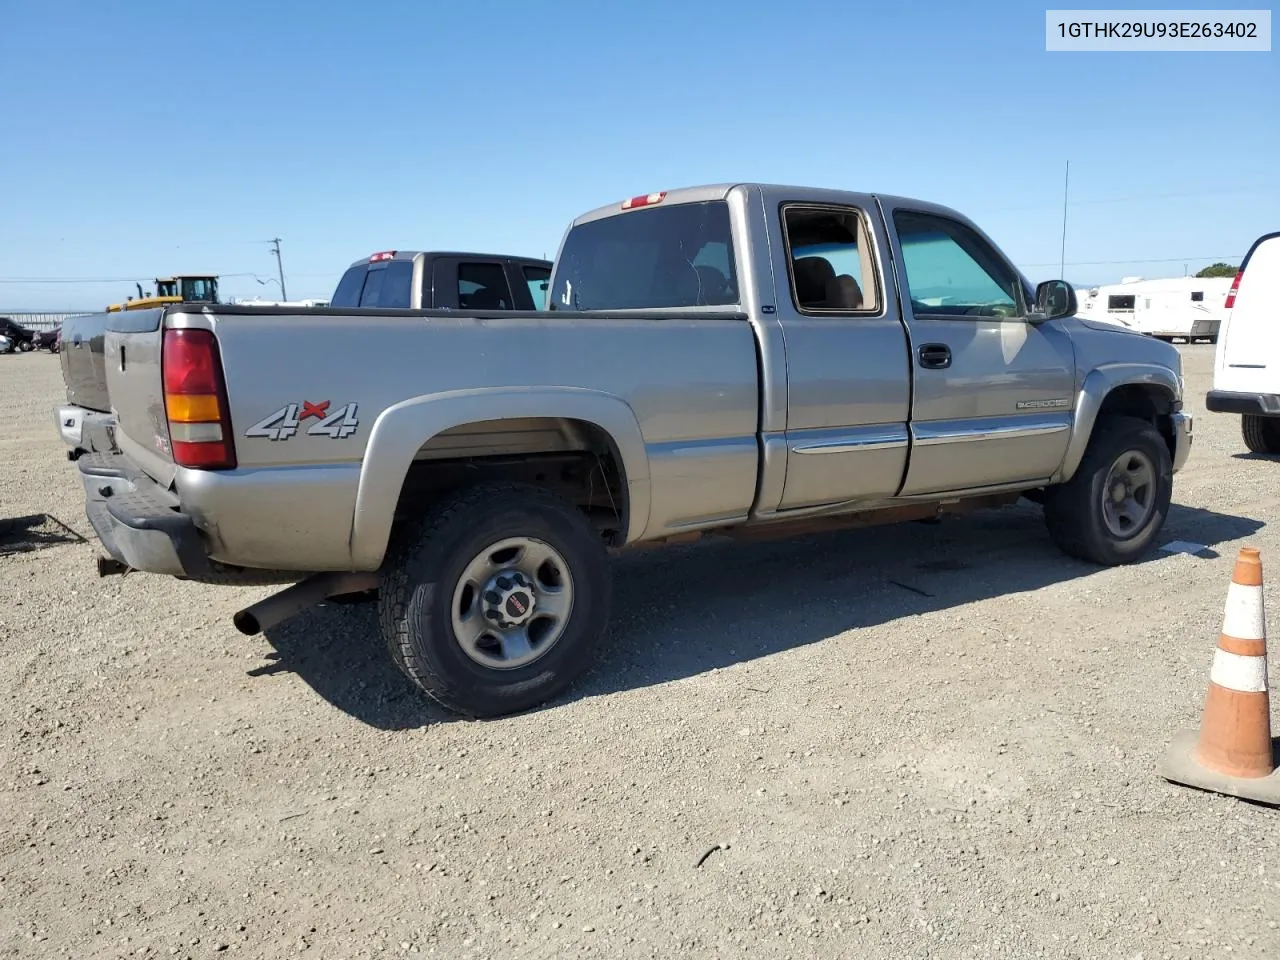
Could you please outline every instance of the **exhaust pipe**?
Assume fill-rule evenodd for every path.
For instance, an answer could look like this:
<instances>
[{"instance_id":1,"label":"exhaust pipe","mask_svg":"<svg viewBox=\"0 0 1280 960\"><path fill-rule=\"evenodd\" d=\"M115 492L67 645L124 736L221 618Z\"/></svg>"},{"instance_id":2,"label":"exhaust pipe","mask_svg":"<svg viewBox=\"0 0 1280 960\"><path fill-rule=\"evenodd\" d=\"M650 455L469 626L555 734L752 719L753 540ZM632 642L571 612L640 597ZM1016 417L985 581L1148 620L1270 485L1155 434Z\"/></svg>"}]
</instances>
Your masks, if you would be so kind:
<instances>
[{"instance_id":1,"label":"exhaust pipe","mask_svg":"<svg viewBox=\"0 0 1280 960\"><path fill-rule=\"evenodd\" d=\"M314 575L233 614L233 623L241 633L251 636L271 627L307 608L332 596L375 589L378 585L380 578L377 572L327 572Z\"/></svg>"},{"instance_id":2,"label":"exhaust pipe","mask_svg":"<svg viewBox=\"0 0 1280 960\"><path fill-rule=\"evenodd\" d=\"M128 573L130 569L128 565L112 557L105 557L100 555L96 558L98 574L100 578L116 575L123 575Z\"/></svg>"}]
</instances>

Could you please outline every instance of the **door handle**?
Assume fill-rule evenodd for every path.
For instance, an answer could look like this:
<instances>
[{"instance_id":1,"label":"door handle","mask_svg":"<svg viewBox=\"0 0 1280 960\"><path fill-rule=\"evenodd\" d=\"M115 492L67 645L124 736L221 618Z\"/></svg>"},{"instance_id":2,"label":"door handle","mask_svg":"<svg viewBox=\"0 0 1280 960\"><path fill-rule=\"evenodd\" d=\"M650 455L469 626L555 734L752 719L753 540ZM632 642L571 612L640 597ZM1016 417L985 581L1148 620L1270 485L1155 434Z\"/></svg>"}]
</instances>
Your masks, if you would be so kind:
<instances>
[{"instance_id":1,"label":"door handle","mask_svg":"<svg viewBox=\"0 0 1280 960\"><path fill-rule=\"evenodd\" d=\"M952 357L950 349L946 344L936 343L927 343L920 346L918 352L918 359L921 367L931 369L944 369L950 366Z\"/></svg>"}]
</instances>

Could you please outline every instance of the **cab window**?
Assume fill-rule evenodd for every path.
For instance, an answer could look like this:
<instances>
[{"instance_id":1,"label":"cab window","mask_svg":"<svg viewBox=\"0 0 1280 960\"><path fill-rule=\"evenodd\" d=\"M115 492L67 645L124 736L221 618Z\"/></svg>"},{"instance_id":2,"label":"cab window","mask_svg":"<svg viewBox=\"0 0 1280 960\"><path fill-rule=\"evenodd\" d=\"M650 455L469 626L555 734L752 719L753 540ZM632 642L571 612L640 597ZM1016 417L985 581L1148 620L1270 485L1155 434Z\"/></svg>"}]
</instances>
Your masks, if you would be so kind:
<instances>
[{"instance_id":1,"label":"cab window","mask_svg":"<svg viewBox=\"0 0 1280 960\"><path fill-rule=\"evenodd\" d=\"M543 310L547 309L549 282L551 271L544 267L525 266L522 271L528 287L534 310Z\"/></svg>"},{"instance_id":2,"label":"cab window","mask_svg":"<svg viewBox=\"0 0 1280 960\"><path fill-rule=\"evenodd\" d=\"M504 266L497 262L467 262L458 265L458 305L461 310L510 310L514 308Z\"/></svg>"},{"instance_id":3,"label":"cab window","mask_svg":"<svg viewBox=\"0 0 1280 960\"><path fill-rule=\"evenodd\" d=\"M1019 317L1025 315L1026 295L1018 275L987 242L966 225L942 216L899 210L894 215L913 315L944 317Z\"/></svg>"},{"instance_id":4,"label":"cab window","mask_svg":"<svg viewBox=\"0 0 1280 960\"><path fill-rule=\"evenodd\" d=\"M865 213L856 207L789 204L781 208L793 304L801 313L878 313L880 309L879 281L876 273Z\"/></svg>"},{"instance_id":5,"label":"cab window","mask_svg":"<svg viewBox=\"0 0 1280 960\"><path fill-rule=\"evenodd\" d=\"M571 228L559 256L548 308L558 310L664 309L738 304L739 295L728 205L723 200L649 207L589 221Z\"/></svg>"}]
</instances>

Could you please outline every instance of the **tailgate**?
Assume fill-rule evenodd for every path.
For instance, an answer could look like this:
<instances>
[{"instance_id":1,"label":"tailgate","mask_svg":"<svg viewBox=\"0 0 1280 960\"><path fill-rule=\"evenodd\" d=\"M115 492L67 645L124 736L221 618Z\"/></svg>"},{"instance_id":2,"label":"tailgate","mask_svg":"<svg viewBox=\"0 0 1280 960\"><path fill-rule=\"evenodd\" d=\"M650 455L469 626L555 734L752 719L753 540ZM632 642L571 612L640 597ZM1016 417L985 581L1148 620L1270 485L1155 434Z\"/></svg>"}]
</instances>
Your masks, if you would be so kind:
<instances>
[{"instance_id":1,"label":"tailgate","mask_svg":"<svg viewBox=\"0 0 1280 960\"><path fill-rule=\"evenodd\" d=\"M59 358L68 402L95 411L106 412L110 410L104 360L104 336L113 314L103 313L91 315L70 317L62 323L62 338Z\"/></svg>"},{"instance_id":2,"label":"tailgate","mask_svg":"<svg viewBox=\"0 0 1280 960\"><path fill-rule=\"evenodd\" d=\"M161 361L163 308L110 313L104 352L106 378L112 410L117 420L116 440L119 446L140 468L164 487L171 482L176 472L172 456L167 418L165 412Z\"/></svg>"}]
</instances>

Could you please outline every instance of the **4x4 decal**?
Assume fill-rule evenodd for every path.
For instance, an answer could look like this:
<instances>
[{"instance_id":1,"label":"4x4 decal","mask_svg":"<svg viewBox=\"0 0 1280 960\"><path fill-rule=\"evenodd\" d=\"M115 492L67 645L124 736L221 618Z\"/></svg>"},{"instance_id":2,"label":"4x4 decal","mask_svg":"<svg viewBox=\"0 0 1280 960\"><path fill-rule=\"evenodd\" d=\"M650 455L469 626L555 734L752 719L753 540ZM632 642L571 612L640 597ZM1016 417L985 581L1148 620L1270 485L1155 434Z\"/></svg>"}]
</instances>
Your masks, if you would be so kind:
<instances>
[{"instance_id":1,"label":"4x4 decal","mask_svg":"<svg viewBox=\"0 0 1280 960\"><path fill-rule=\"evenodd\" d=\"M313 418L317 421L304 432L308 436L327 436L334 439L344 439L355 433L359 425L357 416L358 406L355 402L348 403L329 414L330 401L326 400L318 403L305 402L287 404L251 426L243 434L247 437L263 437L273 441L287 440L298 432L303 422Z\"/></svg>"}]
</instances>

